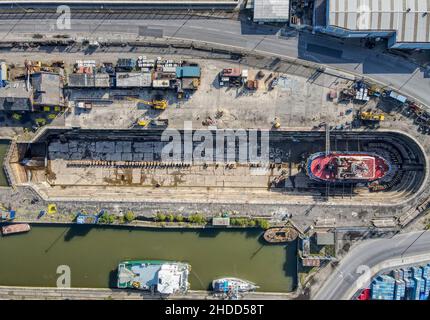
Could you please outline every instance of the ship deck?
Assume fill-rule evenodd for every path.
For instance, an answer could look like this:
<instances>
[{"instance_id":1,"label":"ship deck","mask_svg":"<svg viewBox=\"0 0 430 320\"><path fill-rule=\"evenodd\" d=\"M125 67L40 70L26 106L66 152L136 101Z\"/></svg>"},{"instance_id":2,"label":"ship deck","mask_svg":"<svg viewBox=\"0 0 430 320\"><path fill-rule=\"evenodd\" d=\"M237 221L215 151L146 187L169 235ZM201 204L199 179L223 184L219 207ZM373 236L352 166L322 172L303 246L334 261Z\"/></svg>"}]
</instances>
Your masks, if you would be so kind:
<instances>
[{"instance_id":1,"label":"ship deck","mask_svg":"<svg viewBox=\"0 0 430 320\"><path fill-rule=\"evenodd\" d=\"M376 155L356 154L334 154L326 155L323 153L311 160L310 167L310 173L313 178L332 182L345 180L356 181L372 181L380 179L386 175L389 170L389 166L384 159Z\"/></svg>"}]
</instances>

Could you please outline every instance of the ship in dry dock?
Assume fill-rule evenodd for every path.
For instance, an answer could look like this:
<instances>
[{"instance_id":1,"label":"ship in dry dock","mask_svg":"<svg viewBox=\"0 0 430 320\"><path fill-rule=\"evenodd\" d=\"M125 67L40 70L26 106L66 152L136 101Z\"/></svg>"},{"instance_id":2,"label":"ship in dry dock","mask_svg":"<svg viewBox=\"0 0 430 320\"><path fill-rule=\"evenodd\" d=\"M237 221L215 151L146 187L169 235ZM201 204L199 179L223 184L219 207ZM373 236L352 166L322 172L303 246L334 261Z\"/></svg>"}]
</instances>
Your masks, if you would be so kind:
<instances>
[{"instance_id":1,"label":"ship in dry dock","mask_svg":"<svg viewBox=\"0 0 430 320\"><path fill-rule=\"evenodd\" d=\"M379 155L373 153L357 152L331 152L329 153L321 152L311 155L308 159L306 167L308 176L314 180L322 182L346 182L351 183L366 182L370 182L382 179L393 169L390 163Z\"/></svg>"}]
</instances>

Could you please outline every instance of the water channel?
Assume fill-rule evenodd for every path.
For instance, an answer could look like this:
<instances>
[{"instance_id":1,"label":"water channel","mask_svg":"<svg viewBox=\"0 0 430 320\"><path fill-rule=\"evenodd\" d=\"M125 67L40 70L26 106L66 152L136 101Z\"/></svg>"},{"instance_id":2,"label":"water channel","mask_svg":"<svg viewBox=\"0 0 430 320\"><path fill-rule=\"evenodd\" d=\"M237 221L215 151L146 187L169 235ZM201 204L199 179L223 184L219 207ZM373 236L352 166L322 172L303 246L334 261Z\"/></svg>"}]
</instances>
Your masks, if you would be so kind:
<instances>
[{"instance_id":1,"label":"water channel","mask_svg":"<svg viewBox=\"0 0 430 320\"><path fill-rule=\"evenodd\" d=\"M208 290L212 279L225 276L239 277L257 283L260 287L259 291L274 292L288 292L293 290L296 284L296 256L297 246L296 242L285 245L268 245L261 240L262 231L257 229L237 230L203 229L194 230L176 229L172 230L104 227L95 227L78 225L72 226L33 225L30 233L0 237L0 285L39 286L55 286L58 275L56 273L58 265L68 265L71 269L71 287L114 287L116 282L116 266L122 259L159 259L190 262L192 268L190 280L192 290Z\"/></svg>"}]
</instances>

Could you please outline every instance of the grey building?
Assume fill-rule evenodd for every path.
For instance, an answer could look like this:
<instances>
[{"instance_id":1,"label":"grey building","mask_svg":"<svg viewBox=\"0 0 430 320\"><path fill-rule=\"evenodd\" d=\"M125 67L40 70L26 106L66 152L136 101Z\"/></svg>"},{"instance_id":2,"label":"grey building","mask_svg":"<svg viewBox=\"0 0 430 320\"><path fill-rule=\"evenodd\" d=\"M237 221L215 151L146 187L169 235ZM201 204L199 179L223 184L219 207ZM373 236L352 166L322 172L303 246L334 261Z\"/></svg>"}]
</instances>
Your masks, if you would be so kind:
<instances>
[{"instance_id":1,"label":"grey building","mask_svg":"<svg viewBox=\"0 0 430 320\"><path fill-rule=\"evenodd\" d=\"M341 37L354 38L375 38L379 37L388 39L388 47L402 49L430 49L430 2L426 0L368 0L364 1L356 0L318 0L318 5L315 6L314 23L314 30Z\"/></svg>"},{"instance_id":2,"label":"grey building","mask_svg":"<svg viewBox=\"0 0 430 320\"><path fill-rule=\"evenodd\" d=\"M290 0L254 0L254 14L253 20L257 22L288 22L289 18L290 4Z\"/></svg>"},{"instance_id":3,"label":"grey building","mask_svg":"<svg viewBox=\"0 0 430 320\"><path fill-rule=\"evenodd\" d=\"M31 80L32 85L33 89L33 104L41 106L64 106L63 87L61 78L59 74L53 73L43 72L39 72L32 75Z\"/></svg>"},{"instance_id":4,"label":"grey building","mask_svg":"<svg viewBox=\"0 0 430 320\"><path fill-rule=\"evenodd\" d=\"M151 87L152 83L152 74L150 73L136 72L117 72L116 75L116 87L120 88L147 87Z\"/></svg>"},{"instance_id":5,"label":"grey building","mask_svg":"<svg viewBox=\"0 0 430 320\"><path fill-rule=\"evenodd\" d=\"M67 86L75 88L110 88L110 79L109 74L105 73L92 74L80 73L76 73L72 74L69 74L67 80Z\"/></svg>"},{"instance_id":6,"label":"grey building","mask_svg":"<svg viewBox=\"0 0 430 320\"><path fill-rule=\"evenodd\" d=\"M14 81L16 82L11 82L5 87L0 88L0 111L22 112L25 111L33 111L32 96L32 91L27 89L25 81Z\"/></svg>"}]
</instances>

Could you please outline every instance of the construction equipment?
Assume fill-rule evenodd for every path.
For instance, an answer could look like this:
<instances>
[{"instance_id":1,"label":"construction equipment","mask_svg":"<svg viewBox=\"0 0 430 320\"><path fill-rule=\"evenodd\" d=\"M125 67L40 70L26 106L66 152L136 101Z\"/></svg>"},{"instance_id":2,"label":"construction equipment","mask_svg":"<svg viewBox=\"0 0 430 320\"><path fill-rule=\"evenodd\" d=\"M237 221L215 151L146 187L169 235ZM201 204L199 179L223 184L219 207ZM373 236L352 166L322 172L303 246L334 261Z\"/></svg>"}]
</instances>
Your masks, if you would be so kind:
<instances>
[{"instance_id":1,"label":"construction equipment","mask_svg":"<svg viewBox=\"0 0 430 320\"><path fill-rule=\"evenodd\" d=\"M146 119L141 119L137 121L138 126L143 127L147 127L151 121Z\"/></svg>"},{"instance_id":2,"label":"construction equipment","mask_svg":"<svg viewBox=\"0 0 430 320\"><path fill-rule=\"evenodd\" d=\"M275 118L272 124L273 124L273 128L278 129L281 127L280 120L279 122L279 118Z\"/></svg>"},{"instance_id":3,"label":"construction equipment","mask_svg":"<svg viewBox=\"0 0 430 320\"><path fill-rule=\"evenodd\" d=\"M368 89L368 93L370 96L374 96L377 97L381 96L384 91L383 88L380 87L374 84L375 85L373 85Z\"/></svg>"},{"instance_id":4,"label":"construction equipment","mask_svg":"<svg viewBox=\"0 0 430 320\"><path fill-rule=\"evenodd\" d=\"M361 120L368 121L384 121L385 119L385 118L384 114L379 114L369 111L365 112L361 112L360 117Z\"/></svg>"},{"instance_id":5,"label":"construction equipment","mask_svg":"<svg viewBox=\"0 0 430 320\"><path fill-rule=\"evenodd\" d=\"M130 97L126 97L126 99L130 101L134 101L140 103L151 106L152 108L160 110L165 110L167 107L167 100L165 99L161 96L155 96L152 100L152 101Z\"/></svg>"},{"instance_id":6,"label":"construction equipment","mask_svg":"<svg viewBox=\"0 0 430 320\"><path fill-rule=\"evenodd\" d=\"M49 215L55 214L57 213L57 209L56 204L48 204L48 209L47 211Z\"/></svg>"}]
</instances>

